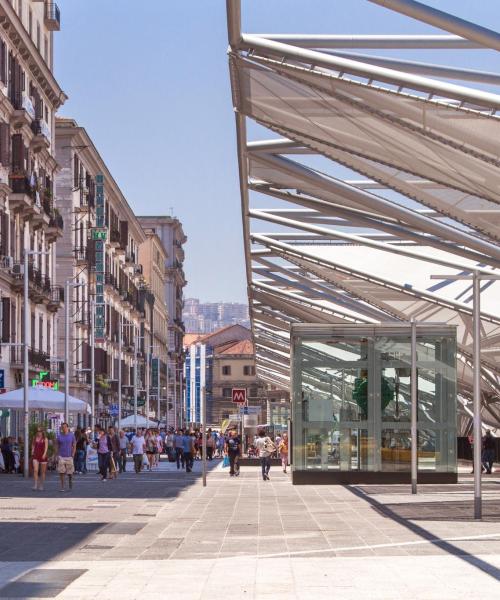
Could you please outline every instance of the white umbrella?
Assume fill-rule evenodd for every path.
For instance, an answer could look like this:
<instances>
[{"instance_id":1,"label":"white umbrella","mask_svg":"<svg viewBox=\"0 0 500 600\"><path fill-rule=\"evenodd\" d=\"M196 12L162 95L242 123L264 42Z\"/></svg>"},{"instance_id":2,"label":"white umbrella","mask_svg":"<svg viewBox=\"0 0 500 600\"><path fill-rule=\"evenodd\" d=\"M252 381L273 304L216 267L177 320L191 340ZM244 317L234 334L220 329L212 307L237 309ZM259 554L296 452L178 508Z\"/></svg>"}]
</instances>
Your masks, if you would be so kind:
<instances>
[{"instance_id":1,"label":"white umbrella","mask_svg":"<svg viewBox=\"0 0 500 600\"><path fill-rule=\"evenodd\" d=\"M158 427L158 421L153 421L149 419L148 420L142 415L137 414L137 427ZM121 419L120 424L121 427L134 427L135 425L134 415L130 415Z\"/></svg>"},{"instance_id":2,"label":"white umbrella","mask_svg":"<svg viewBox=\"0 0 500 600\"><path fill-rule=\"evenodd\" d=\"M59 412L64 412L64 393L49 388L41 387L30 387L28 393L28 405L30 410L43 410ZM0 395L0 408L17 409L23 409L24 404L24 389L20 388ZM90 406L84 401L72 396L68 396L69 412L87 413L91 412Z\"/></svg>"}]
</instances>

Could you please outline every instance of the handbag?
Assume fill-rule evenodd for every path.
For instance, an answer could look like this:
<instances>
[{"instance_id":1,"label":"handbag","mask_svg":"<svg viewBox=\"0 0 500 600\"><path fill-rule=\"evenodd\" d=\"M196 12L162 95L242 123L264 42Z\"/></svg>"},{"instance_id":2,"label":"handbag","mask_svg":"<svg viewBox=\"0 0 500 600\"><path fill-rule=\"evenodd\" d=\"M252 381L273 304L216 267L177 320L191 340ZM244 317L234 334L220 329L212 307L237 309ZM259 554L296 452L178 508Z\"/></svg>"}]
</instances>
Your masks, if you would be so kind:
<instances>
[{"instance_id":1,"label":"handbag","mask_svg":"<svg viewBox=\"0 0 500 600\"><path fill-rule=\"evenodd\" d=\"M225 468L230 466L230 464L229 457L226 455L223 460L222 467Z\"/></svg>"}]
</instances>

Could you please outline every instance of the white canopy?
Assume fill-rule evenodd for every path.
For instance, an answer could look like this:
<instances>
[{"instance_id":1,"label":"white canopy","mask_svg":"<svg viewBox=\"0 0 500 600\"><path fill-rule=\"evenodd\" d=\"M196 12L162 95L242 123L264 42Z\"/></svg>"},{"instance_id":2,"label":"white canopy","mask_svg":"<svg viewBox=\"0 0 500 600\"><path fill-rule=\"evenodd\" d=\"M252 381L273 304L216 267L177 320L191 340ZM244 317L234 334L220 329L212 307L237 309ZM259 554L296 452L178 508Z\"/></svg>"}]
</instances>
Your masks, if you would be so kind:
<instances>
[{"instance_id":1,"label":"white canopy","mask_svg":"<svg viewBox=\"0 0 500 600\"><path fill-rule=\"evenodd\" d=\"M154 421L150 419L146 419L146 417L142 415L138 414L137 417L137 421L134 420L134 415L130 415L127 417L121 419L120 423L121 427L135 427L135 424L137 424L137 427L158 427L158 421Z\"/></svg>"},{"instance_id":2,"label":"white canopy","mask_svg":"<svg viewBox=\"0 0 500 600\"><path fill-rule=\"evenodd\" d=\"M49 411L64 412L64 393L47 388L39 387L34 388L29 388L28 401L30 411L40 409ZM20 388L0 395L0 408L17 409L22 409L24 400L24 389ZM84 401L69 395L69 412L90 413L90 406Z\"/></svg>"}]
</instances>

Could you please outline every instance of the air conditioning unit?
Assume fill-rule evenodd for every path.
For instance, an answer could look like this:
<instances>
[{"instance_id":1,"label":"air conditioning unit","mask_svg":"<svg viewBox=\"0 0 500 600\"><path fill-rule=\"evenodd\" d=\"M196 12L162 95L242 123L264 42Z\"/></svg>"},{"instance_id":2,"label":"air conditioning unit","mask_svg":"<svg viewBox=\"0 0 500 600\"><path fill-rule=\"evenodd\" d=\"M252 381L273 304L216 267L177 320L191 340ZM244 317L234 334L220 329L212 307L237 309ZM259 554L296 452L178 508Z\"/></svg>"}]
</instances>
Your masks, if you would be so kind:
<instances>
[{"instance_id":1,"label":"air conditioning unit","mask_svg":"<svg viewBox=\"0 0 500 600\"><path fill-rule=\"evenodd\" d=\"M24 271L24 265L23 265L19 263L15 263L17 264L13 264L11 268L11 273L14 275L18 276L23 275Z\"/></svg>"}]
</instances>

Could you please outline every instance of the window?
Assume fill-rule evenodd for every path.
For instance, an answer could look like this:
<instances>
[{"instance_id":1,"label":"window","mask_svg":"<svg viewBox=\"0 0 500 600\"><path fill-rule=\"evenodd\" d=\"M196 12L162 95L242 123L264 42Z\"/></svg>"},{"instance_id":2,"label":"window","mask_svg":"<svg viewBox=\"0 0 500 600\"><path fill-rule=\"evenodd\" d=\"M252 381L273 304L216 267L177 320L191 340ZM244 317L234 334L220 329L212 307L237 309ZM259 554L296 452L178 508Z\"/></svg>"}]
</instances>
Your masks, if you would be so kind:
<instances>
[{"instance_id":1,"label":"window","mask_svg":"<svg viewBox=\"0 0 500 600\"><path fill-rule=\"evenodd\" d=\"M224 398L231 398L232 396L232 388L223 388L222 392L224 393L222 394Z\"/></svg>"},{"instance_id":2,"label":"window","mask_svg":"<svg viewBox=\"0 0 500 600\"><path fill-rule=\"evenodd\" d=\"M222 375L228 376L231 375L231 366L227 365L226 366L222 366Z\"/></svg>"},{"instance_id":3,"label":"window","mask_svg":"<svg viewBox=\"0 0 500 600\"><path fill-rule=\"evenodd\" d=\"M249 397L255 398L258 397L258 388L254 387L251 387L249 391Z\"/></svg>"},{"instance_id":4,"label":"window","mask_svg":"<svg viewBox=\"0 0 500 600\"><path fill-rule=\"evenodd\" d=\"M48 39L46 35L44 38L44 58L46 63L48 64L49 60L48 41Z\"/></svg>"},{"instance_id":5,"label":"window","mask_svg":"<svg viewBox=\"0 0 500 600\"><path fill-rule=\"evenodd\" d=\"M40 51L41 39L41 33L40 24L41 23L37 22L36 45L38 50Z\"/></svg>"},{"instance_id":6,"label":"window","mask_svg":"<svg viewBox=\"0 0 500 600\"><path fill-rule=\"evenodd\" d=\"M246 376L254 376L255 374L255 367L251 365L245 365L243 369L243 374Z\"/></svg>"},{"instance_id":7,"label":"window","mask_svg":"<svg viewBox=\"0 0 500 600\"><path fill-rule=\"evenodd\" d=\"M32 11L33 10L29 9L28 24L28 31L31 38L33 34L33 16Z\"/></svg>"}]
</instances>

